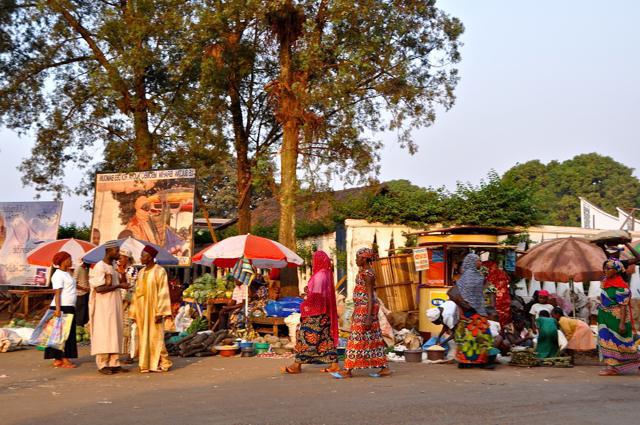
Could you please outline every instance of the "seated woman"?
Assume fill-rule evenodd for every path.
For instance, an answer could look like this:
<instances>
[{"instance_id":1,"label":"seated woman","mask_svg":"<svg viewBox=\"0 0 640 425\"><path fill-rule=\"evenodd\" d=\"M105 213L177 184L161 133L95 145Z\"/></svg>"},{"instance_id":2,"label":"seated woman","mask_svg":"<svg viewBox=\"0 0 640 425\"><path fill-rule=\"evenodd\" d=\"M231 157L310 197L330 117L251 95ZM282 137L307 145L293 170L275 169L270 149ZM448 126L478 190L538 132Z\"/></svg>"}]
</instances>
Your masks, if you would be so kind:
<instances>
[{"instance_id":1,"label":"seated woman","mask_svg":"<svg viewBox=\"0 0 640 425\"><path fill-rule=\"evenodd\" d=\"M545 358L556 357L559 351L558 336L558 329L557 322L551 318L549 312L545 310L541 310L536 321L536 326L538 330L538 337L536 349L536 354L538 358Z\"/></svg>"},{"instance_id":2,"label":"seated woman","mask_svg":"<svg viewBox=\"0 0 640 425\"><path fill-rule=\"evenodd\" d=\"M526 320L521 316L513 316L513 322L505 327L502 331L499 337L495 338L496 342L495 344L500 350L503 355L508 355L512 347L524 347L533 348L533 336L530 331L526 327Z\"/></svg>"},{"instance_id":3,"label":"seated woman","mask_svg":"<svg viewBox=\"0 0 640 425\"><path fill-rule=\"evenodd\" d=\"M556 306L552 311L551 316L558 322L560 329L564 334L568 341L567 349L578 351L590 351L596 348L595 338L589 326L584 322L578 319L571 318L564 316L563 310Z\"/></svg>"}]
</instances>

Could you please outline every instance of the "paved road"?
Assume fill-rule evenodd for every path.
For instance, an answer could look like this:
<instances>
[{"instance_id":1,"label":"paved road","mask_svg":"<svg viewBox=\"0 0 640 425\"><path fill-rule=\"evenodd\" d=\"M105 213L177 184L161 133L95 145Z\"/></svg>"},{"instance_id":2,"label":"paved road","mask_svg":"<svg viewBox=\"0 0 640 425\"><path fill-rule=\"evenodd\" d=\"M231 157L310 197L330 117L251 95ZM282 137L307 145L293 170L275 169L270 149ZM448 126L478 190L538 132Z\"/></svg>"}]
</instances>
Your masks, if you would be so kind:
<instances>
[{"instance_id":1,"label":"paved road","mask_svg":"<svg viewBox=\"0 0 640 425\"><path fill-rule=\"evenodd\" d=\"M394 376L377 380L365 376L343 381L331 380L316 367L309 367L304 375L284 376L277 371L285 360L232 358L176 359L176 369L167 374L130 374L103 376L98 374L84 347L81 367L75 370L52 369L37 350L0 354L0 425L137 424L169 425L180 424L462 424L626 424L637 423L640 398L640 376L609 378L598 377L596 367L581 367L570 369L526 369L504 366L495 371L459 370L451 365L393 364Z\"/></svg>"}]
</instances>

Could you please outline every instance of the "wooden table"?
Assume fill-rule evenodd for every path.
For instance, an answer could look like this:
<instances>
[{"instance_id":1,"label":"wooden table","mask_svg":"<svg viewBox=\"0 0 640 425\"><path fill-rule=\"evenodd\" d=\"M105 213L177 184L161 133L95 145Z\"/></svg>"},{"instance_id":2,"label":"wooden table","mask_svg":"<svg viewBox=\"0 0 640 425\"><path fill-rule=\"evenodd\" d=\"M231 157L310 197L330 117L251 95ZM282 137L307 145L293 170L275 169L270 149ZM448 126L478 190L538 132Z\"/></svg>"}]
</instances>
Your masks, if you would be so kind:
<instances>
[{"instance_id":1,"label":"wooden table","mask_svg":"<svg viewBox=\"0 0 640 425\"><path fill-rule=\"evenodd\" d=\"M272 326L272 328L267 328L263 327L259 328L254 326L254 330L259 333L271 333L278 338L279 332L279 326L286 325L284 319L279 317L252 317L248 320L254 325L265 325Z\"/></svg>"},{"instance_id":2,"label":"wooden table","mask_svg":"<svg viewBox=\"0 0 640 425\"><path fill-rule=\"evenodd\" d=\"M206 304L206 308L203 314L207 319L209 326L213 326L212 317L213 315L219 313L220 308L228 304L231 299L223 298L216 298L214 299L208 299ZM193 304L197 304L193 298L183 298L183 302Z\"/></svg>"},{"instance_id":3,"label":"wooden table","mask_svg":"<svg viewBox=\"0 0 640 425\"><path fill-rule=\"evenodd\" d=\"M9 307L10 318L28 319L32 314L36 316L40 315L42 310L48 308L48 302L52 297L55 292L53 289L11 289L7 291L11 298L11 304ZM43 297L50 298L48 299L42 300ZM44 301L45 306L41 307Z\"/></svg>"}]
</instances>

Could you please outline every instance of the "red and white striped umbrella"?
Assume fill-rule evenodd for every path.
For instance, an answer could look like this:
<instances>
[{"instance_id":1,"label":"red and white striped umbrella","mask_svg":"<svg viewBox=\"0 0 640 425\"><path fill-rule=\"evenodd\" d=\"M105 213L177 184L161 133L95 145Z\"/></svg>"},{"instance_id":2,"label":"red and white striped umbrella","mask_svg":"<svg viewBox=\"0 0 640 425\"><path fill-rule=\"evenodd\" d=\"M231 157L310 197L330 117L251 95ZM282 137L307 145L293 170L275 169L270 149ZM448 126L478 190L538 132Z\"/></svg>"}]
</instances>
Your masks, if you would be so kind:
<instances>
[{"instance_id":1,"label":"red and white striped umbrella","mask_svg":"<svg viewBox=\"0 0 640 425\"><path fill-rule=\"evenodd\" d=\"M74 264L80 262L85 253L94 248L94 244L81 240L72 238L68 239L62 239L50 242L44 243L28 253L27 260L28 264L49 267L52 265L53 256L60 251L64 251L70 254Z\"/></svg>"},{"instance_id":2,"label":"red and white striped umbrella","mask_svg":"<svg viewBox=\"0 0 640 425\"><path fill-rule=\"evenodd\" d=\"M257 268L283 268L289 266L298 266L304 263L303 259L294 252L278 242L269 239L249 234L245 235L233 236L211 245L193 256L193 262L204 265L209 265L213 264L219 267L232 268L240 258L246 258Z\"/></svg>"}]
</instances>

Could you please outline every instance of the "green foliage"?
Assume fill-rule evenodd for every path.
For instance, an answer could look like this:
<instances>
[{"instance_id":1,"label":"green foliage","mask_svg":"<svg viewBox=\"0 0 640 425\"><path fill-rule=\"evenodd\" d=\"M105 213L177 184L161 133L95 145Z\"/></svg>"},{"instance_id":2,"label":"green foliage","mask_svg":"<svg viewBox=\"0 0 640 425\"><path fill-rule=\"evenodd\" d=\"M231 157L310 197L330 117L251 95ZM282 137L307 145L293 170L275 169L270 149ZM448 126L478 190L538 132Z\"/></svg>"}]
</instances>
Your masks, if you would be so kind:
<instances>
[{"instance_id":1,"label":"green foliage","mask_svg":"<svg viewBox=\"0 0 640 425\"><path fill-rule=\"evenodd\" d=\"M458 183L457 189L445 201L447 216L447 222L454 224L462 224L492 226L529 226L540 223L540 217L530 189L526 187L517 187L502 181L498 174L493 171L477 186L470 184Z\"/></svg>"},{"instance_id":2,"label":"green foliage","mask_svg":"<svg viewBox=\"0 0 640 425\"><path fill-rule=\"evenodd\" d=\"M334 207L336 221L342 221L347 218L356 219L364 219L370 222L375 222L399 224L404 224L412 226L420 226L426 224L440 222L445 213L443 200L445 195L443 189L435 190L418 187L405 180L396 180L385 183L378 188L356 195L337 203Z\"/></svg>"},{"instance_id":3,"label":"green foliage","mask_svg":"<svg viewBox=\"0 0 640 425\"><path fill-rule=\"evenodd\" d=\"M608 212L616 215L616 207L631 208L640 206L640 181L632 174L634 170L608 157L593 153L578 156L563 162L553 161L546 165L537 160L517 165L506 172L503 177L503 182L522 189L526 188L532 191L533 198L540 212L542 222L546 224L572 226L579 226L581 214L578 197L583 197Z\"/></svg>"},{"instance_id":4,"label":"green foliage","mask_svg":"<svg viewBox=\"0 0 640 425\"><path fill-rule=\"evenodd\" d=\"M74 238L86 241L90 241L90 227L85 225L80 225L80 226L75 223L66 223L59 226L57 238L60 239Z\"/></svg>"}]
</instances>

